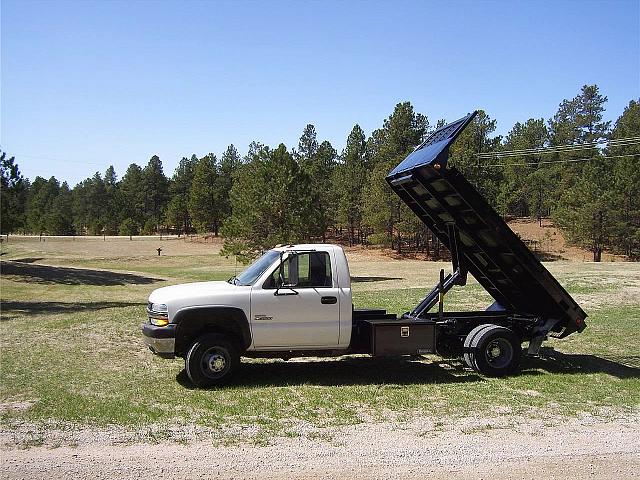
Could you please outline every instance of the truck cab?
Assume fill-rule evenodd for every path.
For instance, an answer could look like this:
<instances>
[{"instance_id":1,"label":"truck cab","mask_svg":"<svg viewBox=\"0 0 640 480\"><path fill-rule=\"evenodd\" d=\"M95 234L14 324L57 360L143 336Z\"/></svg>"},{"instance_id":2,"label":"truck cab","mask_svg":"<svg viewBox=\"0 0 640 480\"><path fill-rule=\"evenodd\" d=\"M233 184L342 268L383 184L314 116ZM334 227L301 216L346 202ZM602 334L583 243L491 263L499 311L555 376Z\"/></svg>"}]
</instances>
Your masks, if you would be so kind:
<instances>
[{"instance_id":1,"label":"truck cab","mask_svg":"<svg viewBox=\"0 0 640 480\"><path fill-rule=\"evenodd\" d=\"M242 272L226 281L190 283L159 288L150 294L147 311L149 321L142 326L143 337L152 352L166 358L185 356L187 374L197 384L218 383L208 381L198 373L217 379L216 373L228 373L225 368L233 368L240 353L247 355L265 353L289 355L293 352L318 351L346 351L351 343L353 309L349 269L345 254L341 246L326 244L282 245L266 252ZM213 350L193 347L213 342L223 342L225 346Z\"/></svg>"},{"instance_id":2,"label":"truck cab","mask_svg":"<svg viewBox=\"0 0 640 480\"><path fill-rule=\"evenodd\" d=\"M282 247L266 252L274 261L251 287L250 320L253 350L338 349L348 347L351 335L352 305L350 278L346 257L341 247L334 245L316 245L311 244Z\"/></svg>"}]
</instances>

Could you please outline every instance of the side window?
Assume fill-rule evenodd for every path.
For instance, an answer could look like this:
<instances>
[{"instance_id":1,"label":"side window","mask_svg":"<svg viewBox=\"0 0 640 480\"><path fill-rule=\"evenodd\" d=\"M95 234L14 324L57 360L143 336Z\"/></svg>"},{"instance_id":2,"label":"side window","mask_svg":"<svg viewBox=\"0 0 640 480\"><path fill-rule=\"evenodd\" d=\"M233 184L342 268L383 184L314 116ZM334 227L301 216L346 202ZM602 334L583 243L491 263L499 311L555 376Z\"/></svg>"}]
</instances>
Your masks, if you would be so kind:
<instances>
[{"instance_id":1,"label":"side window","mask_svg":"<svg viewBox=\"0 0 640 480\"><path fill-rule=\"evenodd\" d=\"M305 252L288 257L284 262L282 267L282 275L285 285L291 285L298 288L319 288L332 286L331 265L329 254L326 252ZM280 282L280 270L277 268L267 280L264 285L264 288L275 288Z\"/></svg>"},{"instance_id":2,"label":"side window","mask_svg":"<svg viewBox=\"0 0 640 480\"><path fill-rule=\"evenodd\" d=\"M281 283L280 278L282 274L283 284L290 284L290 270L291 262L289 257L282 265L282 271L279 266L274 270L272 274L268 277L263 286L263 288L274 289Z\"/></svg>"}]
</instances>

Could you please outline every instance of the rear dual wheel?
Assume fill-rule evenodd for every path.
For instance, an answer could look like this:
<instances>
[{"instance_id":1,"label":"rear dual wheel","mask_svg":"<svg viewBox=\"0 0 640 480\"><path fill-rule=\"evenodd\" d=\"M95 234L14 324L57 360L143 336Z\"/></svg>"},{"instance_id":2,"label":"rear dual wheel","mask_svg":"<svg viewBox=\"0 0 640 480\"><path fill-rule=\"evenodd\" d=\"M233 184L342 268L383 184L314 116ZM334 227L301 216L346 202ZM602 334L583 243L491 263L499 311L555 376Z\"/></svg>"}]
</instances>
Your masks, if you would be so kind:
<instances>
[{"instance_id":1,"label":"rear dual wheel","mask_svg":"<svg viewBox=\"0 0 640 480\"><path fill-rule=\"evenodd\" d=\"M505 376L514 373L519 367L522 352L520 339L513 331L505 327L492 324L485 324L474 328L467 336L464 343L464 358L467 365L476 371L486 376L493 377Z\"/></svg>"}]
</instances>

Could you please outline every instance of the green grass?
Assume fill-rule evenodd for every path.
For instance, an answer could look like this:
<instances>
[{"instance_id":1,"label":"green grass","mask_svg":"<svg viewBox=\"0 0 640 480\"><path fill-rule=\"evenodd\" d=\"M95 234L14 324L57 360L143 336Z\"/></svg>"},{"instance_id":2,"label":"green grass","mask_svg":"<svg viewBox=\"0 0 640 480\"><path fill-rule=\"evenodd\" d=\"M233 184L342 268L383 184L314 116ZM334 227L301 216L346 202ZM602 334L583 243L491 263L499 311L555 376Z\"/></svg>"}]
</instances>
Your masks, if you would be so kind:
<instances>
[{"instance_id":1,"label":"green grass","mask_svg":"<svg viewBox=\"0 0 640 480\"><path fill-rule=\"evenodd\" d=\"M42 258L19 274L2 274L1 368L0 399L4 428L10 430L25 422L44 428L53 424L101 427L113 425L150 433L150 426L198 425L219 432L222 443L237 439L236 426L252 428L255 443L265 443L272 435L297 436L296 425L307 424L317 429L397 416L401 420L417 415L436 417L507 413L540 417L574 415L585 412L597 415L620 415L640 406L640 362L637 350L640 343L640 301L635 294L640 277L629 276L629 264L623 266L624 276L614 266L608 265L604 281L589 283L581 277L579 262L557 274L572 293L603 306L590 310L587 331L563 340L551 340L541 359L526 359L521 375L503 379L485 379L463 367L462 362L431 357L415 360L350 357L305 362L270 360L245 361L233 385L213 390L193 390L186 377L181 360L165 361L150 354L141 341L139 326L144 321L146 299L151 289L182 281L225 279L233 273L233 264L216 256L185 256L165 258L164 264L149 258ZM398 313L409 310L424 296L425 288L358 291L358 284L354 284L356 306L382 307ZM446 296L448 309L479 308L492 300L475 282ZM41 264L47 263L140 273L130 278L104 271L89 278L90 283L74 282ZM146 437L151 441L171 438L171 432L156 429ZM616 284L627 291L612 297L610 286ZM9 250L9 258L26 252ZM321 430L313 435L331 437Z\"/></svg>"}]
</instances>

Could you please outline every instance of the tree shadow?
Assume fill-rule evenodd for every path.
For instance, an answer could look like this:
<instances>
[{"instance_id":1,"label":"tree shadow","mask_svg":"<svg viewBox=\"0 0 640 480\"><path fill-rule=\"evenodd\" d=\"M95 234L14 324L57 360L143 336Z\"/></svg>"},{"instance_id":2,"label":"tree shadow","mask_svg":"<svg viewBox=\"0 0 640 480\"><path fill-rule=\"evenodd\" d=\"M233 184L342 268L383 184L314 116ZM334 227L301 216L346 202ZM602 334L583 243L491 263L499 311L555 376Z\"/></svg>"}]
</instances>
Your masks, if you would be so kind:
<instances>
[{"instance_id":1,"label":"tree shadow","mask_svg":"<svg viewBox=\"0 0 640 480\"><path fill-rule=\"evenodd\" d=\"M245 362L241 363L240 369L231 381L230 385L248 387L269 387L307 385L326 386L382 385L404 385L446 383L464 383L482 381L482 377L470 371L466 371L461 362L455 361L438 361L427 363L402 357L375 358L367 357L345 357L335 360L314 359L307 361L278 361L265 363L253 362L249 363ZM184 369L175 377L178 383L188 389L195 389Z\"/></svg>"},{"instance_id":2,"label":"tree shadow","mask_svg":"<svg viewBox=\"0 0 640 480\"><path fill-rule=\"evenodd\" d=\"M119 308L135 306L144 306L146 303L136 302L93 302L77 303L55 302L10 302L0 302L1 312L0 321L5 321L14 319L17 315L31 315L69 313L86 312L95 311L112 308Z\"/></svg>"},{"instance_id":3,"label":"tree shadow","mask_svg":"<svg viewBox=\"0 0 640 480\"><path fill-rule=\"evenodd\" d=\"M43 260L43 257L26 257L24 258L16 259L12 260L15 262L26 263L34 263Z\"/></svg>"},{"instance_id":4,"label":"tree shadow","mask_svg":"<svg viewBox=\"0 0 640 480\"><path fill-rule=\"evenodd\" d=\"M135 284L150 284L161 281L160 279L148 277L140 275L114 272L105 270L95 270L78 268L60 267L42 265L13 261L2 261L1 272L2 276L10 275L20 277L22 281L31 283L48 284L82 285L111 286Z\"/></svg>"},{"instance_id":5,"label":"tree shadow","mask_svg":"<svg viewBox=\"0 0 640 480\"><path fill-rule=\"evenodd\" d=\"M366 282L376 282L392 280L402 280L402 278L396 277L371 276L353 276L350 278L351 282L355 283Z\"/></svg>"},{"instance_id":6,"label":"tree shadow","mask_svg":"<svg viewBox=\"0 0 640 480\"><path fill-rule=\"evenodd\" d=\"M540 374L534 370L525 371L529 369L534 369L543 370L549 373L560 374L603 373L613 376L620 379L633 378L640 378L640 356L623 356L607 358L586 354L568 354L557 351L551 347L541 348L539 357L524 357L523 362L523 374Z\"/></svg>"}]
</instances>

